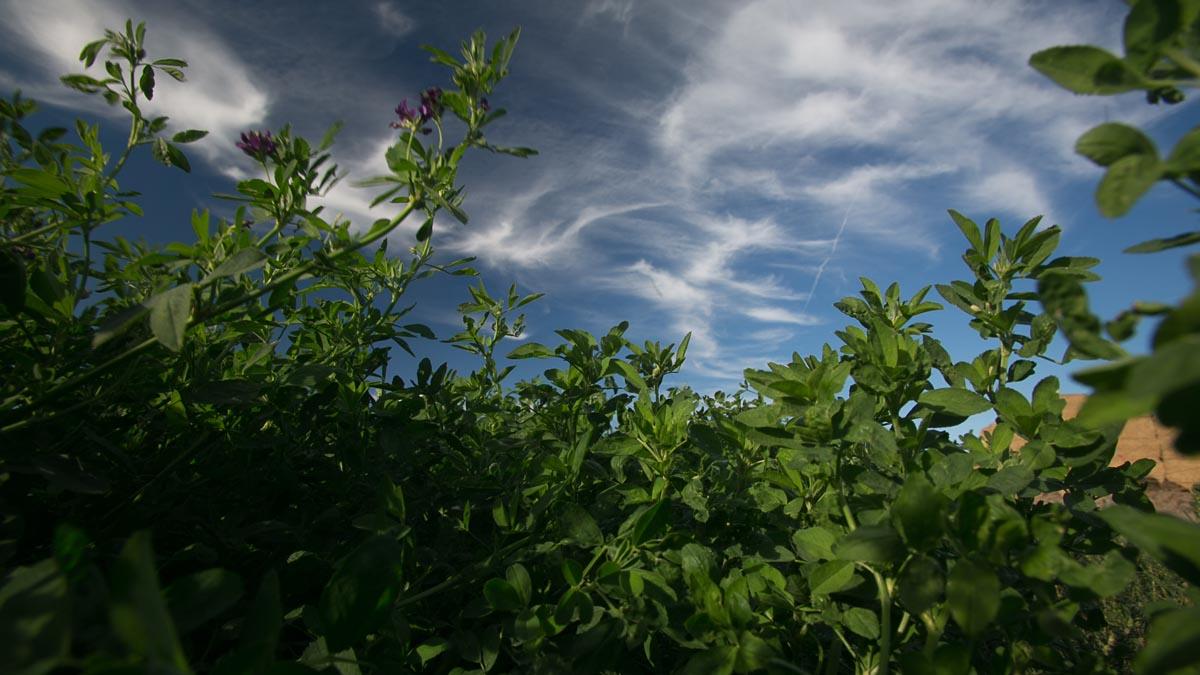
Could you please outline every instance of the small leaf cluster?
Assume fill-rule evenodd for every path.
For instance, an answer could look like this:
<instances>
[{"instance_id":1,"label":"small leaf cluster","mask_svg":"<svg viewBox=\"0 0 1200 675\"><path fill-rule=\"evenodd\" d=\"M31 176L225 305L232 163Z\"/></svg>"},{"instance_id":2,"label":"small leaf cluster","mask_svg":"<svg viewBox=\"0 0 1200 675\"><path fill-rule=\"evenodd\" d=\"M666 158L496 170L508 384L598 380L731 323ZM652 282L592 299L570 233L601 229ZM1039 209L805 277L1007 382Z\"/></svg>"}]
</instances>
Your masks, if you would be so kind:
<instances>
[{"instance_id":1,"label":"small leaf cluster","mask_svg":"<svg viewBox=\"0 0 1200 675\"><path fill-rule=\"evenodd\" d=\"M1200 4L1190 0L1140 0L1134 2L1124 22L1123 35L1124 57L1119 57L1099 47L1088 45L1054 47L1034 54L1029 61L1035 69L1074 93L1089 95L1113 95L1143 89L1150 103L1178 104L1186 98L1183 89L1193 87L1200 76L1200 40L1197 28L1200 23ZM1101 212L1108 217L1122 216L1158 181L1169 181L1188 192L1196 195L1200 184L1200 134L1194 130L1181 138L1166 158L1161 157L1153 141L1136 127L1117 122L1107 122L1094 128L1079 138L1075 150L1106 170L1096 192L1096 200Z\"/></svg>"},{"instance_id":2,"label":"small leaf cluster","mask_svg":"<svg viewBox=\"0 0 1200 675\"><path fill-rule=\"evenodd\" d=\"M1194 253L1187 258L1187 269L1197 288L1176 305L1144 300L1105 323L1089 310L1086 293L1076 280L1056 275L1041 278L1037 293L1070 344L1068 353L1113 360L1078 373L1075 379L1094 390L1080 412L1080 422L1093 429L1120 424L1135 416L1153 413L1159 421L1176 429L1175 448L1186 455L1200 452L1200 429L1194 413L1200 401L1200 257ZM1199 3L1192 0L1140 0L1132 4L1124 23L1124 58L1118 58L1094 46L1056 47L1032 55L1031 66L1077 94L1109 95L1144 90L1149 103L1179 103L1200 78ZM1131 125L1110 121L1087 132L1078 140L1075 150L1106 170L1095 195L1102 214L1112 217L1124 214L1158 182L1168 182L1194 197L1200 197L1196 159L1200 141L1200 126L1187 131L1164 159L1146 133ZM1124 506L1116 506L1098 515L1129 543L1168 565L1194 586L1200 579L1192 565L1195 560L1200 528L1166 516L1152 515ZM1153 613L1146 645L1135 661L1137 672L1154 673L1195 666L1200 660L1195 649L1200 613L1195 607L1167 606ZM1127 253L1147 254L1200 243L1200 230L1148 241L1126 248ZM1150 354L1131 356L1118 345L1133 336L1141 321L1156 318Z\"/></svg>"}]
</instances>

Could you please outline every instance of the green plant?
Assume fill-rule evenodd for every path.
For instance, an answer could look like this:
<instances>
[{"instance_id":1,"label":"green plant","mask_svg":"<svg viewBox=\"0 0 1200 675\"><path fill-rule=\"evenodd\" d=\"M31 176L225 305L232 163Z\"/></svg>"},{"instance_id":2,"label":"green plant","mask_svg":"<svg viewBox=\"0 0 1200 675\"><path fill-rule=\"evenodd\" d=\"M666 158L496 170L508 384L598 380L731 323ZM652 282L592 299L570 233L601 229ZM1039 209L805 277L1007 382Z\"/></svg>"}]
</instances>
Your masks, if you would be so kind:
<instances>
[{"instance_id":1,"label":"green plant","mask_svg":"<svg viewBox=\"0 0 1200 675\"><path fill-rule=\"evenodd\" d=\"M442 210L466 222L456 168L472 147L525 156L533 151L492 147L482 130L504 113L489 104L518 40L515 32L489 49L481 33L462 43L461 59L431 47L433 59L451 69L452 90L426 89L416 108L400 103L388 175L364 181L395 214L358 231L307 203L339 178L327 157L337 127L315 145L288 130L246 132L239 145L263 173L238 184L233 218L192 217L197 240L156 249L96 231L139 210L88 125L77 125L81 147L63 142L63 130L27 131L32 104L17 97L0 107L3 237L0 243L0 513L0 640L14 647L8 666L15 672L340 673L448 672L934 673L1113 672L1129 655L1097 649L1090 635L1138 633L1112 610L1136 576L1139 549L1194 584L1200 563L1193 526L1151 514L1140 484L1153 464L1109 466L1123 417L1064 420L1055 377L1040 378L1026 397L1012 385L1033 379L1057 333L1070 340L1069 358L1120 358L1126 318L1102 336L1081 288L1096 279L1091 258L1053 256L1061 232L1032 219L1014 233L949 212L966 241L967 278L936 286L943 300L962 311L987 345L966 360L954 359L919 318L942 305L863 278L861 292L836 304L853 322L817 354L745 371L746 390L703 396L666 382L682 365L689 342L633 344L622 322L600 337L575 329L557 330L558 344L523 343L504 354L503 342L523 331L521 309L539 294L492 296L481 281L460 308L464 329L445 341L480 358L480 368L464 375L421 358L412 377L388 371L392 346L417 354L432 330L407 320L409 284L433 274L474 274L467 260L435 263L433 216ZM145 30L132 24L83 50L85 64L108 50L110 80L67 78L68 84L127 104L133 130L123 155L160 140L167 121L144 120L136 104L157 71L183 74L178 60L145 61ZM1135 663L1146 672L1185 661L1191 608L1152 615L1147 646ZM406 257L389 256L385 237L409 217L424 218ZM953 439L946 430L981 412L1000 418L993 434ZM510 385L508 358L543 360L543 375ZM1113 384L1159 353L1082 377ZM1192 314L1186 305L1162 309L1172 341ZM463 123L463 137L452 145L441 122L448 110ZM177 136L158 155L186 169ZM1058 489L1067 493L1061 505L1036 499Z\"/></svg>"}]
</instances>

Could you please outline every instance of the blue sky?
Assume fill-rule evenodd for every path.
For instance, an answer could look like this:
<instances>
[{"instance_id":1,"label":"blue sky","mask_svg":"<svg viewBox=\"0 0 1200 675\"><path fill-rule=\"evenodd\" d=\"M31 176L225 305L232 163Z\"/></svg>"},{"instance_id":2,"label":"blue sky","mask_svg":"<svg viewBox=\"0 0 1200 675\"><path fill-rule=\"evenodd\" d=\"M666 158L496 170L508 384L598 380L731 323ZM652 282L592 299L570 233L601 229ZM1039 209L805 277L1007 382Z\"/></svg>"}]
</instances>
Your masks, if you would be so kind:
<instances>
[{"instance_id":1,"label":"blue sky","mask_svg":"<svg viewBox=\"0 0 1200 675\"><path fill-rule=\"evenodd\" d=\"M188 237L191 208L224 205L209 198L254 168L233 145L241 131L292 125L315 138L334 120L346 121L334 155L348 176L325 202L363 226L386 213L368 210L369 193L351 187L352 180L382 172L394 106L427 86L444 84L445 75L418 47L425 42L451 49L477 26L498 37L518 25L524 29L507 79L492 103L510 110L491 132L494 143L536 147L535 159L476 156L462 169L471 224L438 221L434 242L444 260L473 254L489 288L546 292L530 309L527 338L555 345L554 328L579 327L598 332L629 319L630 337L674 342L691 330L693 337L682 381L702 390L736 387L743 369L815 351L848 321L831 304L859 289L858 276L900 282L905 292L963 277L960 235L944 212L952 207L979 221L997 216L1010 232L1037 213L1065 228L1061 253L1103 258L1092 301L1106 318L1136 299L1177 300L1187 288L1181 253L1142 257L1119 254L1125 245L1194 228L1189 201L1161 186L1122 220L1104 220L1091 201L1099 170L1071 150L1078 135L1108 119L1141 124L1167 149L1196 118L1192 105L1147 106L1141 96L1076 97L1044 80L1025 64L1031 53L1057 44L1096 43L1119 51L1121 1L977 2L968 0L796 1L615 0L474 2L304 2L0 0L0 87L43 101L47 125L81 114L109 121L112 147L123 141L119 112L58 85L57 75L78 70L78 48L129 16L147 21L150 55L188 59L189 83L160 82L153 109L172 118L173 128L207 128L211 135L192 147L193 176L172 173L146 158L132 164L122 185L146 193L146 218L115 223L112 232L162 243ZM457 330L455 306L467 298L461 278L428 281L418 291L418 316L445 337ZM953 309L930 316L956 359L969 359L984 348ZM420 347L435 358L471 368L445 344ZM411 242L412 230L398 234L393 251Z\"/></svg>"}]
</instances>

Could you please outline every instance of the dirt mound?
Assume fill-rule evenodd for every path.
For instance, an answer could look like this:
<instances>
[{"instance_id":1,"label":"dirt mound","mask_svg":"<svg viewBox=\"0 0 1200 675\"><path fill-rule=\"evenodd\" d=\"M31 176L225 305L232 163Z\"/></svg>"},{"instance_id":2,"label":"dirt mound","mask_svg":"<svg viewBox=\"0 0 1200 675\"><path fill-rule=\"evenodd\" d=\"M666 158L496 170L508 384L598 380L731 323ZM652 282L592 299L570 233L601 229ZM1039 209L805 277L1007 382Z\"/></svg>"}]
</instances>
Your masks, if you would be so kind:
<instances>
[{"instance_id":1,"label":"dirt mound","mask_svg":"<svg viewBox=\"0 0 1200 675\"><path fill-rule=\"evenodd\" d=\"M1193 487L1200 485L1200 457L1188 457L1177 452L1173 446L1175 432L1159 423L1152 414L1129 420L1119 437L1112 465L1117 466L1142 459L1151 459L1157 464L1148 476L1147 494L1158 511L1173 514L1192 520L1198 519ZM1088 396L1080 394L1063 395L1066 405L1063 413L1064 419L1076 416ZM1018 436L1013 442L1014 449L1019 449L1026 441ZM981 431L981 435L990 435L996 425L992 424Z\"/></svg>"}]
</instances>

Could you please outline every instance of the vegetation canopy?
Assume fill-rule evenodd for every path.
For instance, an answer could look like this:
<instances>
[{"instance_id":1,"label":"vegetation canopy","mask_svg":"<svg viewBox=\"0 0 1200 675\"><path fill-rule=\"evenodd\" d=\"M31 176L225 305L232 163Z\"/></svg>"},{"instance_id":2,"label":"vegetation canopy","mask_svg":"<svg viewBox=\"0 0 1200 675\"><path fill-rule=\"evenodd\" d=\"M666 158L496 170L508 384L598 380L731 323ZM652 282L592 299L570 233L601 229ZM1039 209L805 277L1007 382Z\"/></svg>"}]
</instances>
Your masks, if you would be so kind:
<instances>
[{"instance_id":1,"label":"vegetation canopy","mask_svg":"<svg viewBox=\"0 0 1200 675\"><path fill-rule=\"evenodd\" d=\"M314 143L289 129L247 130L236 144L260 169L237 185L231 217L193 213L194 240L153 248L118 235L120 220L141 214L137 193L119 182L128 156L145 148L168 167L190 171L184 147L206 135L143 113L160 76L184 81L187 63L148 53L145 25L131 22L82 48L82 65L103 64L104 78L68 74L62 83L127 111L129 139L115 154L101 146L98 124L33 130L34 103L17 94L0 103L0 633L4 672L27 674L524 672L841 673L1163 673L1200 668L1200 526L1154 512L1143 491L1152 462L1109 466L1123 421L1149 411L1179 430L1178 450L1200 453L1200 289L1176 305L1144 302L1106 322L1090 311L1085 286L1098 280L1094 258L1055 255L1061 231L1034 218L1017 229L949 211L965 240L966 278L935 285L941 300L963 313L984 344L978 355L949 355L922 317L943 308L924 287L910 293L863 278L861 293L836 304L851 321L822 352L746 371L743 390L707 396L665 382L684 363L688 342L634 344L622 323L603 335L560 329L557 344L502 345L523 330L522 309L539 295L493 294L479 281L458 309L464 328L444 340L478 357L479 367L464 375L422 358L412 379L388 371L393 347L415 354L434 331L410 319L409 285L436 275L476 275L468 260L439 261L433 249L435 216L444 212L466 224L458 167L475 150L529 157L533 149L496 147L487 138L519 32L490 43L476 32L454 53L426 47L451 78L398 105L387 174L362 182L393 215L359 228L310 204L340 178L329 156L338 126ZM1126 17L1122 57L1091 46L1056 47L1032 55L1031 66L1074 93L1104 95L1144 89L1151 104L1176 104L1200 77L1200 0L1139 0ZM1159 180L1200 197L1200 126L1164 155L1135 127L1110 121L1080 137L1077 151L1106 170L1096 195L1102 213L1120 216ZM1078 418L1065 421L1057 379L1036 377L1057 335L1070 345L1059 360L1103 360L1077 377L1094 392ZM981 412L998 418L994 433L953 438L946 430ZM1133 357L1122 347L1146 317L1156 318L1151 353ZM1198 243L1194 231L1130 248L1145 253ZM509 381L515 359L538 359L546 370L531 381ZM399 256L387 250L402 232L414 245ZM1200 256L1191 256L1189 272L1200 283ZM1038 499L1064 490L1062 504Z\"/></svg>"}]
</instances>

